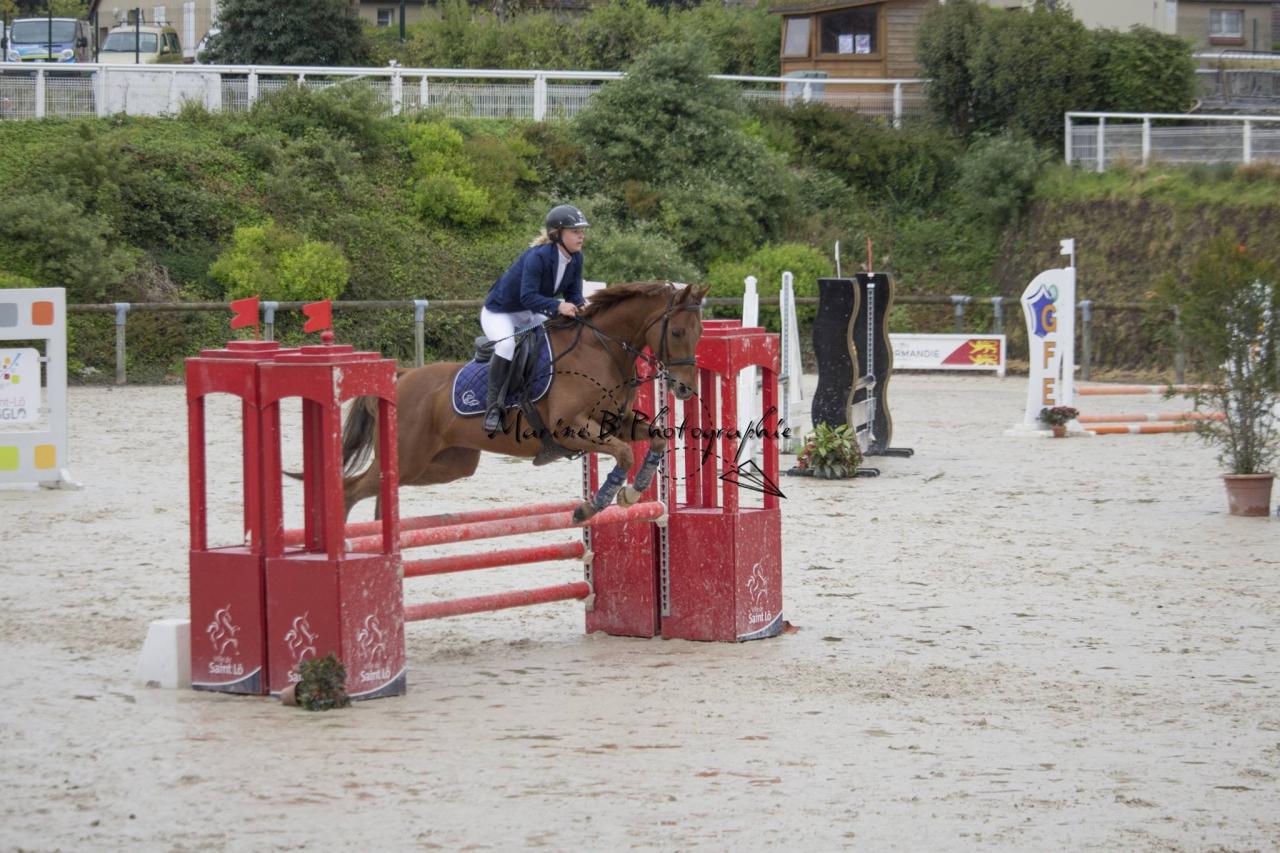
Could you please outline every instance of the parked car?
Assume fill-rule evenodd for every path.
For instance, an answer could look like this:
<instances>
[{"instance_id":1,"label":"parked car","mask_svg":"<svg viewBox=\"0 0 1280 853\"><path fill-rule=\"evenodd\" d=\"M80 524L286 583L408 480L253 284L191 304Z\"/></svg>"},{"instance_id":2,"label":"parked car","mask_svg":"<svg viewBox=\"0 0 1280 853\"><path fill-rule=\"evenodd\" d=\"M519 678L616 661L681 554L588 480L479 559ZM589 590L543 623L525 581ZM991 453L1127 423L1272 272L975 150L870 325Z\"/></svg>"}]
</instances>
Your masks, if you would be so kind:
<instances>
[{"instance_id":1,"label":"parked car","mask_svg":"<svg viewBox=\"0 0 1280 853\"><path fill-rule=\"evenodd\" d=\"M110 30L99 49L99 62L106 64L126 64L179 63L184 61L177 33L171 26L158 24L123 24Z\"/></svg>"},{"instance_id":2,"label":"parked car","mask_svg":"<svg viewBox=\"0 0 1280 853\"><path fill-rule=\"evenodd\" d=\"M66 63L91 61L91 29L88 21L74 18L45 18L25 18L15 20L10 29L6 60L12 62L50 61Z\"/></svg>"},{"instance_id":3,"label":"parked car","mask_svg":"<svg viewBox=\"0 0 1280 853\"><path fill-rule=\"evenodd\" d=\"M205 64L208 60L206 55L210 40L215 36L220 33L220 27L215 24L208 31L200 40L195 50L194 61L197 64Z\"/></svg>"}]
</instances>

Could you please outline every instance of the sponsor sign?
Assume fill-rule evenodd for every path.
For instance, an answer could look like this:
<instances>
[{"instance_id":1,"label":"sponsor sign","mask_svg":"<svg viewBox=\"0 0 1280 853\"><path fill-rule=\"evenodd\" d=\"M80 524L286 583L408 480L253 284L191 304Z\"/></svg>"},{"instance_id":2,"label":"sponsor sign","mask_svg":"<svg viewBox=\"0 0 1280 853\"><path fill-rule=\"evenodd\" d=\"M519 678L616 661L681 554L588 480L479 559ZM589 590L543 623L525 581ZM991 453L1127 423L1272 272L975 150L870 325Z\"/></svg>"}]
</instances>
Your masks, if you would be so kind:
<instances>
[{"instance_id":1,"label":"sponsor sign","mask_svg":"<svg viewBox=\"0 0 1280 853\"><path fill-rule=\"evenodd\" d=\"M893 366L895 370L933 370L994 371L1003 378L1006 370L1006 339L1004 335L934 334L891 334L889 338L893 349Z\"/></svg>"},{"instance_id":2,"label":"sponsor sign","mask_svg":"<svg viewBox=\"0 0 1280 853\"><path fill-rule=\"evenodd\" d=\"M39 351L33 348L0 349L0 423L30 422L38 420L41 406L41 370Z\"/></svg>"}]
</instances>

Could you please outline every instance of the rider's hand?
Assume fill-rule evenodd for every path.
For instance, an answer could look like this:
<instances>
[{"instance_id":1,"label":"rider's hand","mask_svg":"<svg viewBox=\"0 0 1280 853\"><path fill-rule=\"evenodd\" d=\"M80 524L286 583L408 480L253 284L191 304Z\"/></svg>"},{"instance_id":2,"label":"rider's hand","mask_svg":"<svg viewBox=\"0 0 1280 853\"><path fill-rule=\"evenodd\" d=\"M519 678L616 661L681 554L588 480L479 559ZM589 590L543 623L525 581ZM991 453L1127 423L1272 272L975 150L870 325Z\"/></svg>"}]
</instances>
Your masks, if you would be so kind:
<instances>
[{"instance_id":1,"label":"rider's hand","mask_svg":"<svg viewBox=\"0 0 1280 853\"><path fill-rule=\"evenodd\" d=\"M578 309L575 305L566 301L561 301L557 310L560 315L567 317L576 317Z\"/></svg>"}]
</instances>

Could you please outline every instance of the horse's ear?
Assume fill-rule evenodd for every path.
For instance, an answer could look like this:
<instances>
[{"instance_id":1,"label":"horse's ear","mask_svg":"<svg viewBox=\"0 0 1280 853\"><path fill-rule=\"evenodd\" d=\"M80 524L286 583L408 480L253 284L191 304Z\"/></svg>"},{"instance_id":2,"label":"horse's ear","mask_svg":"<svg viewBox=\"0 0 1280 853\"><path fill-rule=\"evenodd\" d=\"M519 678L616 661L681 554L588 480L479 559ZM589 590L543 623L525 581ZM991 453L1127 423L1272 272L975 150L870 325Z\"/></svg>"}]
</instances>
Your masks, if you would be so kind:
<instances>
[{"instance_id":1,"label":"horse's ear","mask_svg":"<svg viewBox=\"0 0 1280 853\"><path fill-rule=\"evenodd\" d=\"M710 285L698 285L687 288L688 294L688 300L691 302L700 303L704 300L710 289Z\"/></svg>"}]
</instances>

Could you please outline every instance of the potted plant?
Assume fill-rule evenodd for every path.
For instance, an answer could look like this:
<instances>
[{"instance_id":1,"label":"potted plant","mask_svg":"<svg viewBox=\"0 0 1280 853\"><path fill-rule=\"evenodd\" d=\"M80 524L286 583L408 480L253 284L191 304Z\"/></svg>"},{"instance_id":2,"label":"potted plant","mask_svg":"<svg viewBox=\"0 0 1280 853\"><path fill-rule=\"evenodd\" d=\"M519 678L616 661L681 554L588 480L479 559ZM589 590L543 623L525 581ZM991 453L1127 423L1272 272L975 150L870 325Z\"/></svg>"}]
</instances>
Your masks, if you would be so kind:
<instances>
[{"instance_id":1,"label":"potted plant","mask_svg":"<svg viewBox=\"0 0 1280 853\"><path fill-rule=\"evenodd\" d=\"M1039 420L1050 428L1055 437L1065 437L1067 433L1067 424L1079 416L1079 412L1076 408L1069 406L1055 406L1040 409Z\"/></svg>"},{"instance_id":2,"label":"potted plant","mask_svg":"<svg viewBox=\"0 0 1280 853\"><path fill-rule=\"evenodd\" d=\"M282 701L287 705L295 705L311 711L320 711L346 707L351 703L345 690L346 676L345 668L333 653L321 658L308 658L299 664L300 681L291 685L282 692Z\"/></svg>"},{"instance_id":3,"label":"potted plant","mask_svg":"<svg viewBox=\"0 0 1280 853\"><path fill-rule=\"evenodd\" d=\"M1198 256L1186 276L1165 278L1163 287L1176 309L1183 342L1189 357L1195 361L1205 381L1192 395L1197 409L1222 412L1223 419L1197 422L1197 433L1218 448L1220 462L1228 469L1225 478L1230 512L1237 515L1268 516L1275 464L1280 451L1280 266L1242 245L1228 232L1211 242Z\"/></svg>"},{"instance_id":4,"label":"potted plant","mask_svg":"<svg viewBox=\"0 0 1280 853\"><path fill-rule=\"evenodd\" d=\"M806 437L803 448L798 455L795 473L827 479L836 479L858 476L863 457L854 433L848 425L831 426L825 423L818 423L813 433Z\"/></svg>"}]
</instances>

